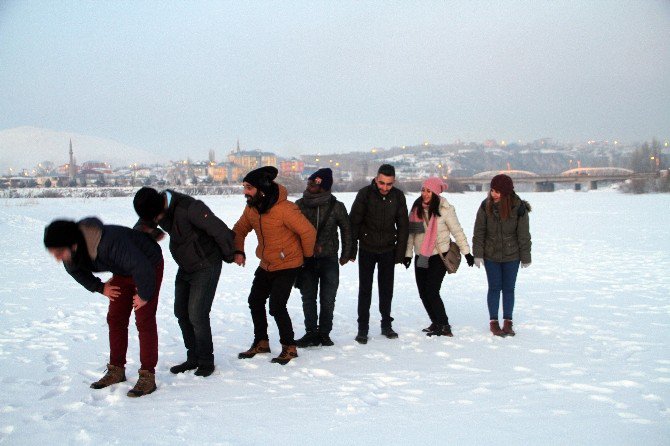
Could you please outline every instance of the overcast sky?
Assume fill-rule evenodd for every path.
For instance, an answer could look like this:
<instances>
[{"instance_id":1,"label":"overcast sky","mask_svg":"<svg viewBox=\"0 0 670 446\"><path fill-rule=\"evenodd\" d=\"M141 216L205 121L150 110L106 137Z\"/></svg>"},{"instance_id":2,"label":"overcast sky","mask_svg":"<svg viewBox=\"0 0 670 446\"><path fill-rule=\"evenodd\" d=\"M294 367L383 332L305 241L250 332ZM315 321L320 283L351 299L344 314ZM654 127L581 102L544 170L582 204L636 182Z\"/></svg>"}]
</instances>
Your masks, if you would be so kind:
<instances>
[{"instance_id":1,"label":"overcast sky","mask_svg":"<svg viewBox=\"0 0 670 446\"><path fill-rule=\"evenodd\" d=\"M280 1L273 2L135 1L64 1L0 0L0 130L26 125L107 138L175 158L230 150L239 138L243 149L271 150L283 154L362 150L428 142L481 141L490 138L511 141L550 137L563 142L608 138L629 142L670 138L670 1L536 1Z\"/></svg>"}]
</instances>

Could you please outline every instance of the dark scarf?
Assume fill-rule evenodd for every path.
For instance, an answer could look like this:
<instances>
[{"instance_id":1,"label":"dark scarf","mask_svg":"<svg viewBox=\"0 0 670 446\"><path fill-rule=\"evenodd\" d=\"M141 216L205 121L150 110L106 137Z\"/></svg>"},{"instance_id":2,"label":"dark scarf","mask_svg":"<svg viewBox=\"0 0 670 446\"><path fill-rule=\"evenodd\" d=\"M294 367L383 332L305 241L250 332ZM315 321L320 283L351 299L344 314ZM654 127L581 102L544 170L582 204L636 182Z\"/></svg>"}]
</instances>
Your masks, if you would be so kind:
<instances>
[{"instance_id":1,"label":"dark scarf","mask_svg":"<svg viewBox=\"0 0 670 446\"><path fill-rule=\"evenodd\" d=\"M303 202L306 207L318 207L325 204L329 203L330 199L331 199L332 195L331 191L323 191L319 193L315 194L310 193L309 191L305 190L303 193Z\"/></svg>"},{"instance_id":2,"label":"dark scarf","mask_svg":"<svg viewBox=\"0 0 670 446\"><path fill-rule=\"evenodd\" d=\"M277 184L273 182L270 186L269 191L262 196L261 195L261 190L257 191L257 194L248 205L252 207L256 208L259 214L263 214L269 211L277 202L279 198L279 188Z\"/></svg>"}]
</instances>

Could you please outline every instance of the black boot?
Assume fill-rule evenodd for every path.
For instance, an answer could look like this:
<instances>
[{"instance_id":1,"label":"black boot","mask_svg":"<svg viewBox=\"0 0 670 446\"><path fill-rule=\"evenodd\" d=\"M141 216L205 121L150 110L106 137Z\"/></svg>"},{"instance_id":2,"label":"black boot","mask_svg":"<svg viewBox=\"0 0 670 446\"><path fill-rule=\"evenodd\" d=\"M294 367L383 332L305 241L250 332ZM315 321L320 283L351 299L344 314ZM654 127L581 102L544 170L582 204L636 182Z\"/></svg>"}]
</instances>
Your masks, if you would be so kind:
<instances>
[{"instance_id":1,"label":"black boot","mask_svg":"<svg viewBox=\"0 0 670 446\"><path fill-rule=\"evenodd\" d=\"M381 329L381 334L389 339L394 339L398 338L398 333L395 332L392 328L393 327L386 327Z\"/></svg>"},{"instance_id":2,"label":"black boot","mask_svg":"<svg viewBox=\"0 0 670 446\"><path fill-rule=\"evenodd\" d=\"M321 345L324 346L333 346L334 344L329 335L330 334L320 334L321 340Z\"/></svg>"},{"instance_id":3,"label":"black boot","mask_svg":"<svg viewBox=\"0 0 670 446\"><path fill-rule=\"evenodd\" d=\"M355 338L356 342L357 342L360 344L367 344L368 340L368 335L367 331L363 331L359 330L357 335Z\"/></svg>"},{"instance_id":4,"label":"black boot","mask_svg":"<svg viewBox=\"0 0 670 446\"><path fill-rule=\"evenodd\" d=\"M430 326L423 329L422 330L423 332L428 333L436 330L439 326L438 324L432 323L429 325Z\"/></svg>"},{"instance_id":5,"label":"black boot","mask_svg":"<svg viewBox=\"0 0 670 446\"><path fill-rule=\"evenodd\" d=\"M318 333L312 332L307 332L304 336L296 341L296 346L301 348L308 347L319 346L321 343L321 337Z\"/></svg>"},{"instance_id":6,"label":"black boot","mask_svg":"<svg viewBox=\"0 0 670 446\"><path fill-rule=\"evenodd\" d=\"M215 368L214 364L209 364L205 365L199 365L194 373L194 375L198 376L207 377L211 375L214 372Z\"/></svg>"},{"instance_id":7,"label":"black boot","mask_svg":"<svg viewBox=\"0 0 670 446\"><path fill-rule=\"evenodd\" d=\"M451 328L449 324L441 326L439 326L434 330L430 332L427 333L427 336L444 336L453 337L453 332L452 334Z\"/></svg>"},{"instance_id":8,"label":"black boot","mask_svg":"<svg viewBox=\"0 0 670 446\"><path fill-rule=\"evenodd\" d=\"M180 364L174 366L170 368L170 372L174 374L184 373L184 372L196 369L198 366L196 362L193 362L188 360Z\"/></svg>"}]
</instances>

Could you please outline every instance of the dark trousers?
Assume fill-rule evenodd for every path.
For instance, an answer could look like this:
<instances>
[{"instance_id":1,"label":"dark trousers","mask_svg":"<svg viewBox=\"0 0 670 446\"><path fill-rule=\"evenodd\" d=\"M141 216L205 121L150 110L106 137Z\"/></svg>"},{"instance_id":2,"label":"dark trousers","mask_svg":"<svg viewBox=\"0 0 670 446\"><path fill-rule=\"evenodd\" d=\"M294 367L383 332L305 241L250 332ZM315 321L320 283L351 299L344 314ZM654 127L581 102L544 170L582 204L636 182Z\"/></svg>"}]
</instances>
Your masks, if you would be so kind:
<instances>
[{"instance_id":1,"label":"dark trousers","mask_svg":"<svg viewBox=\"0 0 670 446\"><path fill-rule=\"evenodd\" d=\"M339 265L337 256L313 259L300 270L298 279L301 291L306 332L313 333L329 334L332 329L333 316L337 291L339 284ZM317 290L319 293L320 313L317 313Z\"/></svg>"},{"instance_id":2,"label":"dark trousers","mask_svg":"<svg viewBox=\"0 0 670 446\"><path fill-rule=\"evenodd\" d=\"M109 301L107 320L109 328L110 358L110 364L120 367L124 367L126 363L126 356L128 345L128 330L130 315L133 309L133 297L137 292L135 283L131 276L112 275L110 283L120 288L120 295ZM140 352L140 368L154 373L158 358L158 340L156 316L160 288L163 272L163 260L155 266L156 282L155 292L151 299L135 313L135 321L139 336Z\"/></svg>"},{"instance_id":3,"label":"dark trousers","mask_svg":"<svg viewBox=\"0 0 670 446\"><path fill-rule=\"evenodd\" d=\"M175 281L175 289L174 312L181 330L187 353L187 361L207 366L214 364L213 346L210 319L210 313L221 271L222 267L221 262L217 262L213 265L189 274L179 267Z\"/></svg>"},{"instance_id":4,"label":"dark trousers","mask_svg":"<svg viewBox=\"0 0 670 446\"><path fill-rule=\"evenodd\" d=\"M447 270L442 260L439 255L434 255L429 258L429 263L428 268L421 268L416 266L416 260L419 256L415 257L415 277L420 298L432 323L439 325L447 325L449 324L443 301L440 296L440 289Z\"/></svg>"},{"instance_id":5,"label":"dark trousers","mask_svg":"<svg viewBox=\"0 0 670 446\"><path fill-rule=\"evenodd\" d=\"M291 291L300 268L288 269L270 272L259 267L256 271L248 300L254 327L255 340L269 340L267 331L268 327L265 304L269 297L269 312L274 318L278 328L282 345L295 345L294 333L290 316L287 309L287 304Z\"/></svg>"},{"instance_id":6,"label":"dark trousers","mask_svg":"<svg viewBox=\"0 0 670 446\"><path fill-rule=\"evenodd\" d=\"M487 275L488 285L487 302L491 320L497 320L498 318L500 295L502 291L503 311L503 318L512 320L515 297L515 284L520 263L519 260L504 262L496 262L484 259L484 263Z\"/></svg>"},{"instance_id":7,"label":"dark trousers","mask_svg":"<svg viewBox=\"0 0 670 446\"><path fill-rule=\"evenodd\" d=\"M378 266L379 310L382 318L381 323L382 328L386 328L390 327L393 320L391 316L391 305L393 296L393 292L395 261L395 253L393 250L381 253L376 253L360 249L358 261L359 267L358 321L358 326L359 332L367 333L369 329L369 323L373 281L375 266Z\"/></svg>"}]
</instances>

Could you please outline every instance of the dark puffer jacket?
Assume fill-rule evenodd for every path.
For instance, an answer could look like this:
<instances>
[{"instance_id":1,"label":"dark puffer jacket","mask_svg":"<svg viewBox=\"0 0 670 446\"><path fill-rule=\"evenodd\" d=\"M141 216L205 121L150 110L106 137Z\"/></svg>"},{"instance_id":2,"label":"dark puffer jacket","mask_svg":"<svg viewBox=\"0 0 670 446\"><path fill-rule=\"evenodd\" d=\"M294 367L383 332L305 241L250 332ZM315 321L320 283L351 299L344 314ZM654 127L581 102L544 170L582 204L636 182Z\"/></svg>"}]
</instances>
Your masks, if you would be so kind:
<instances>
[{"instance_id":1,"label":"dark puffer jacket","mask_svg":"<svg viewBox=\"0 0 670 446\"><path fill-rule=\"evenodd\" d=\"M326 257L337 256L340 245L338 235L338 226L342 235L342 248L340 259L350 259L352 254L351 226L346 208L342 202L336 200L335 197L330 197L334 202L333 208L318 237L316 244L321 248L318 253L316 249L314 256L319 258ZM317 206L309 207L303 198L299 198L296 202L301 211L317 230L330 206L330 202Z\"/></svg>"},{"instance_id":2,"label":"dark puffer jacket","mask_svg":"<svg viewBox=\"0 0 670 446\"><path fill-rule=\"evenodd\" d=\"M531 237L529 227L529 213L531 208L529 203L520 199L514 192L511 196L512 209L508 220L501 220L496 205L493 205L493 215L489 216L486 211L486 205L488 198L483 201L477 213L473 234L472 244L474 257L487 259L497 262L505 262L519 260L523 263L531 263Z\"/></svg>"},{"instance_id":3,"label":"dark puffer jacket","mask_svg":"<svg viewBox=\"0 0 670 446\"><path fill-rule=\"evenodd\" d=\"M137 292L142 300L149 301L154 294L156 285L155 267L158 263L163 261L162 251L159 245L147 234L127 227L114 225L104 225L99 219L92 217L81 220L78 225L84 237L85 243L84 251L76 253L72 263L64 263L66 270L74 279L91 292L103 293L104 283L92 272L110 272L117 275L131 276L137 287Z\"/></svg>"},{"instance_id":4,"label":"dark puffer jacket","mask_svg":"<svg viewBox=\"0 0 670 446\"><path fill-rule=\"evenodd\" d=\"M356 242L359 241L361 248L371 252L380 253L395 250L395 260L398 264L403 260L407 244L409 223L407 206L404 193L395 187L385 196L381 194L373 180L372 184L361 189L358 193L352 206L350 217L352 228L352 236L354 241L352 258L356 256L357 249Z\"/></svg>"},{"instance_id":5,"label":"dark puffer jacket","mask_svg":"<svg viewBox=\"0 0 670 446\"><path fill-rule=\"evenodd\" d=\"M170 190L166 191L171 194L170 203L164 217L158 222L158 226L168 233L170 237L169 249L179 267L188 273L194 272L224 261L231 263L234 257L234 234L223 221L218 218L203 202L187 195ZM156 223L139 220L134 229L156 228ZM155 230L151 235L158 236ZM162 192L161 196L165 197L166 192Z\"/></svg>"}]
</instances>

